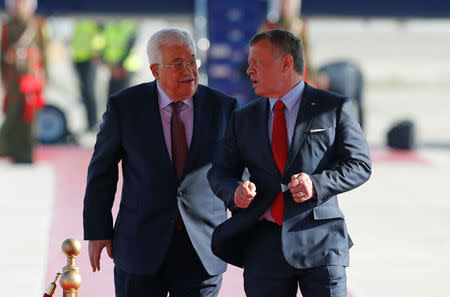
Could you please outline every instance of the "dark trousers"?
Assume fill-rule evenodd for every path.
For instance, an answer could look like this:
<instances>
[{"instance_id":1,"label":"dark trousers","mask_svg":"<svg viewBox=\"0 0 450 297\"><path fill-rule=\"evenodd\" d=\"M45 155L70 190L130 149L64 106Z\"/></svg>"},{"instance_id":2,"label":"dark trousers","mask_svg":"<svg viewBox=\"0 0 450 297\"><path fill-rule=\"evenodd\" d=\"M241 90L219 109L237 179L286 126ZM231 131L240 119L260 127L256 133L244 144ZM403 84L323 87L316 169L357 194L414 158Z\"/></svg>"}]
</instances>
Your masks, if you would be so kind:
<instances>
[{"instance_id":1,"label":"dark trousers","mask_svg":"<svg viewBox=\"0 0 450 297\"><path fill-rule=\"evenodd\" d=\"M32 153L34 141L33 132L33 123L24 123L23 117L24 103L25 99L21 100L17 100L17 102L9 102L4 122L0 130L0 156L4 156L11 157L14 163L32 163Z\"/></svg>"},{"instance_id":2,"label":"dark trousers","mask_svg":"<svg viewBox=\"0 0 450 297\"><path fill-rule=\"evenodd\" d=\"M108 96L110 96L115 93L130 86L131 81L133 73L127 72L126 76L120 79L118 79L111 77L110 80L108 88Z\"/></svg>"},{"instance_id":3,"label":"dark trousers","mask_svg":"<svg viewBox=\"0 0 450 297\"><path fill-rule=\"evenodd\" d=\"M97 104L95 94L96 65L90 60L83 62L75 62L75 68L78 76L82 101L84 105L86 110L88 129L95 129L97 122Z\"/></svg>"},{"instance_id":4,"label":"dark trousers","mask_svg":"<svg viewBox=\"0 0 450 297\"><path fill-rule=\"evenodd\" d=\"M303 297L346 297L346 280L345 267L341 266L326 266L304 269L297 269L288 264L283 255L281 247L281 227L273 223L263 220L257 224L249 240L250 244L246 252L244 266L244 284L245 292L248 297L295 297L299 286Z\"/></svg>"},{"instance_id":5,"label":"dark trousers","mask_svg":"<svg viewBox=\"0 0 450 297\"><path fill-rule=\"evenodd\" d=\"M219 292L222 280L222 275L210 276L204 268L194 249L186 232L185 228L180 230L176 230L171 244L168 250L165 261L159 271L153 275L139 275L123 271L117 265L114 269L114 273L116 297L164 297L168 294L172 297L216 297Z\"/></svg>"}]
</instances>

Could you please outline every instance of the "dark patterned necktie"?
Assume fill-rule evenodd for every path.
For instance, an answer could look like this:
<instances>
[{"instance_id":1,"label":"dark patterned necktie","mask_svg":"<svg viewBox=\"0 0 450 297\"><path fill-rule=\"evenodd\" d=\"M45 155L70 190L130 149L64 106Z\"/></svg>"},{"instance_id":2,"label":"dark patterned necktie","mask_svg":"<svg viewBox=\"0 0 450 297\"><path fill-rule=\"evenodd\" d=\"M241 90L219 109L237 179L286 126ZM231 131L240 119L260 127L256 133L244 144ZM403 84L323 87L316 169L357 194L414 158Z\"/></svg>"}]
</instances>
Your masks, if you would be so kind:
<instances>
[{"instance_id":1,"label":"dark patterned necktie","mask_svg":"<svg viewBox=\"0 0 450 297\"><path fill-rule=\"evenodd\" d=\"M287 161L288 148L287 133L286 120L283 111L286 105L279 99L275 104L275 112L273 121L272 140L272 150L275 161L279 170L282 175ZM283 193L280 191L272 205L271 215L277 224L281 226L283 221L284 211L284 202Z\"/></svg>"},{"instance_id":2,"label":"dark patterned necktie","mask_svg":"<svg viewBox=\"0 0 450 297\"><path fill-rule=\"evenodd\" d=\"M175 101L170 104L172 109L171 124L171 139L172 161L175 168L178 180L181 180L185 163L187 156L187 145L185 128L184 124L181 120L180 115L181 110L184 104L182 101ZM184 224L180 214L178 213L175 225L178 230L183 229Z\"/></svg>"},{"instance_id":3,"label":"dark patterned necktie","mask_svg":"<svg viewBox=\"0 0 450 297\"><path fill-rule=\"evenodd\" d=\"M180 113L182 108L184 104L182 101L175 101L170 104L172 109L171 124L171 140L172 160L174 167L175 167L178 179L180 180L182 176L185 163L187 156L187 145L185 127L180 117Z\"/></svg>"}]
</instances>

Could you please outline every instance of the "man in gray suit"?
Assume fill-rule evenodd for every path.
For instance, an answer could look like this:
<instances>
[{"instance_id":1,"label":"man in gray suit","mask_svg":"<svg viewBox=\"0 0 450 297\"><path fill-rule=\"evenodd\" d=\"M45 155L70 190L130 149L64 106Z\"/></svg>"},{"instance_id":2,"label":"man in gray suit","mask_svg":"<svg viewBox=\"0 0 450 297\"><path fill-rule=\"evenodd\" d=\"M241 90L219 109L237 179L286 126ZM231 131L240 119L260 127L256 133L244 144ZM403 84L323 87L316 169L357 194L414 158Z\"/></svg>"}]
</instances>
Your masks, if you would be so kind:
<instances>
[{"instance_id":1,"label":"man in gray suit","mask_svg":"<svg viewBox=\"0 0 450 297\"><path fill-rule=\"evenodd\" d=\"M220 147L208 176L213 192L224 201L233 213L232 217L217 227L213 233L212 246L213 252L226 262L244 268L244 284L247 297L294 297L299 286L304 297L346 297L346 281L345 268L349 263L349 252L352 242L347 232L344 216L338 206L337 195L355 188L367 181L371 173L371 164L368 146L355 116L349 98L311 87L302 80L303 60L301 41L289 32L281 30L260 32L250 40L249 66L247 70L256 93L263 97L233 113L225 135L224 144ZM250 176L248 181L241 182L244 167L248 169Z\"/></svg>"}]
</instances>

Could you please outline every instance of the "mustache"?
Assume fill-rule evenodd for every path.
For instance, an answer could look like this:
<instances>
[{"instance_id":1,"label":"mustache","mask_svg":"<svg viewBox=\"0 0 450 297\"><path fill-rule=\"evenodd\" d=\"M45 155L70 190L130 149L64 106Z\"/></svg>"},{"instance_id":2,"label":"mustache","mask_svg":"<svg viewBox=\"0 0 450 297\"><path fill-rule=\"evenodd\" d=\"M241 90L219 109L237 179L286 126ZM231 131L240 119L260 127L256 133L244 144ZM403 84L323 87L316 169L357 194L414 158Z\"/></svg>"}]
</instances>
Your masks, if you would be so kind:
<instances>
[{"instance_id":1,"label":"mustache","mask_svg":"<svg viewBox=\"0 0 450 297\"><path fill-rule=\"evenodd\" d=\"M184 77L180 80L182 81L193 80L195 80L195 76L191 75Z\"/></svg>"}]
</instances>

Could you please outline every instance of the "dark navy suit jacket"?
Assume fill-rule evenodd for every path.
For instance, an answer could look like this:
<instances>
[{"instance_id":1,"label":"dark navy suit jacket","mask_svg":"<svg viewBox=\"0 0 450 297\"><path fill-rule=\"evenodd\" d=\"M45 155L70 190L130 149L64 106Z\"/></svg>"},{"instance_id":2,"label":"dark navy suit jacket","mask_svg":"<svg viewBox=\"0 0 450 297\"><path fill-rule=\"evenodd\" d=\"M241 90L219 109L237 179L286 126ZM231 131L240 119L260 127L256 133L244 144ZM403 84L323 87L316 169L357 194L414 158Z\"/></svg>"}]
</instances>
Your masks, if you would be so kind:
<instances>
[{"instance_id":1,"label":"dark navy suit jacket","mask_svg":"<svg viewBox=\"0 0 450 297\"><path fill-rule=\"evenodd\" d=\"M211 166L213 155L224 133L232 112L237 106L237 100L219 91L200 85L193 97L194 105L194 122L192 139L184 169L182 180L179 182L167 150L163 132L158 101L156 83L150 82L131 87L115 94L109 98L88 171L87 187L84 202L84 236L86 240L113 239L114 263L124 271L140 274L151 274L157 271L164 259L173 234L175 223L179 210L192 243L204 267L211 276L225 272L226 264L211 253L210 246L213 229L227 218L225 204L213 194L208 184L207 173ZM118 164L121 160L123 184L119 213L114 226L111 210L115 194L118 177Z\"/></svg>"},{"instance_id":2,"label":"dark navy suit jacket","mask_svg":"<svg viewBox=\"0 0 450 297\"><path fill-rule=\"evenodd\" d=\"M226 262L242 267L245 248L249 233L265 211L272 203L279 192L281 183L288 185L292 175L303 172L309 174L317 191L318 196L303 203L296 203L289 191L284 192L285 209L282 230L282 245L283 253L288 263L297 269L329 265L340 265L347 266L349 261L348 252L352 242L347 232L344 216L339 208L336 195L353 189L367 181L371 173L371 164L368 146L355 116L350 99L306 85L300 106L285 170L281 175L274 160L268 135L268 124L269 102L267 98L262 98L234 112L224 140L224 145L220 147L208 176L213 192L226 203L233 213L232 217L217 227L213 235L212 246L213 252ZM234 191L241 182L242 171L248 167L251 182L255 183L257 195L247 209L236 208L233 201Z\"/></svg>"}]
</instances>

